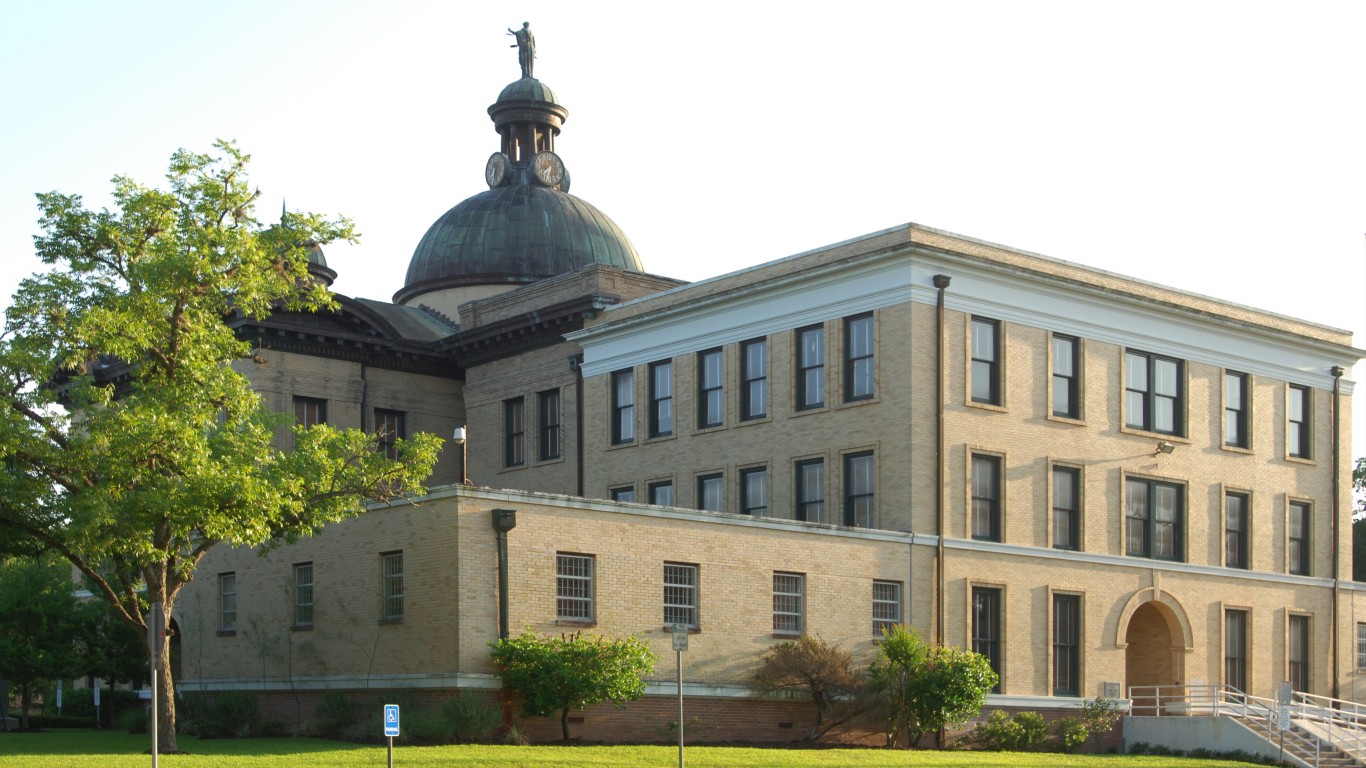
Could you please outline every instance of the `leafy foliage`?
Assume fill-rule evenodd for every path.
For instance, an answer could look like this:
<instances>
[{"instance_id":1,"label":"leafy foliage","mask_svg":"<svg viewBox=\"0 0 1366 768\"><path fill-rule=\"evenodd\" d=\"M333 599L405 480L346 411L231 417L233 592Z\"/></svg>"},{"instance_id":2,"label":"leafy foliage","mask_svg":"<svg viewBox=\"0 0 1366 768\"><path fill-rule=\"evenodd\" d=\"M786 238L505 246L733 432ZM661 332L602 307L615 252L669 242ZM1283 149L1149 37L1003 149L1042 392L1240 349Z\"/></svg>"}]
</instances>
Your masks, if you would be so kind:
<instances>
[{"instance_id":1,"label":"leafy foliage","mask_svg":"<svg viewBox=\"0 0 1366 768\"><path fill-rule=\"evenodd\" d=\"M978 724L964 739L967 744L977 749L993 751L1033 751L1042 748L1047 737L1047 724L1037 712L1023 711L1012 715L1007 711L999 709L991 712L986 722Z\"/></svg>"},{"instance_id":2,"label":"leafy foliage","mask_svg":"<svg viewBox=\"0 0 1366 768\"><path fill-rule=\"evenodd\" d=\"M1099 741L1112 730L1122 717L1122 713L1116 703L1103 697L1098 697L1083 703L1081 721L1085 726L1088 735L1093 736Z\"/></svg>"},{"instance_id":3,"label":"leafy foliage","mask_svg":"<svg viewBox=\"0 0 1366 768\"><path fill-rule=\"evenodd\" d=\"M613 640L594 633L578 632L566 635L542 637L528 631L520 635L491 642L492 658L503 686L522 696L523 715L546 717L559 710L564 741L569 741L568 716L570 708L581 709L607 701L617 705L643 697L645 688L644 676L651 674L658 659L644 639L635 635Z\"/></svg>"},{"instance_id":4,"label":"leafy foliage","mask_svg":"<svg viewBox=\"0 0 1366 768\"><path fill-rule=\"evenodd\" d=\"M1352 577L1354 581L1366 581L1366 457L1356 459L1352 476L1353 498L1354 498L1352 531L1353 547L1353 562Z\"/></svg>"},{"instance_id":5,"label":"leafy foliage","mask_svg":"<svg viewBox=\"0 0 1366 768\"><path fill-rule=\"evenodd\" d=\"M19 688L21 703L21 728L29 727L28 716L34 686L56 678L78 676L86 672L79 641L88 635L87 611L83 611L73 595L70 567L58 558L48 556L37 558L9 558L0 560L0 676Z\"/></svg>"},{"instance_id":6,"label":"leafy foliage","mask_svg":"<svg viewBox=\"0 0 1366 768\"><path fill-rule=\"evenodd\" d=\"M806 736L806 740L817 741L832 729L845 723L867 709L867 676L854 666L852 654L839 646L811 636L803 636L798 639L774 645L763 657L751 680L753 687L762 694L771 694L780 691L802 691L809 695L815 709L815 719Z\"/></svg>"},{"instance_id":7,"label":"leafy foliage","mask_svg":"<svg viewBox=\"0 0 1366 768\"><path fill-rule=\"evenodd\" d=\"M885 630L878 657L870 669L875 688L879 693L886 720L887 746L896 746L904 734L908 748L917 746L925 734L963 723L980 712L987 695L999 681L987 659L980 654L955 648L929 644L908 628L898 625Z\"/></svg>"},{"instance_id":8,"label":"leafy foliage","mask_svg":"<svg viewBox=\"0 0 1366 768\"><path fill-rule=\"evenodd\" d=\"M389 460L371 435L321 426L296 430L289 449L277 444L277 434L290 418L267 411L235 365L251 354L229 325L234 318L264 317L274 310L317 311L333 307L331 295L307 271L307 247L354 236L349 220L289 213L279 226L264 227L253 217L257 193L247 183L248 156L231 143L219 142L211 155L178 150L170 160L167 191L147 188L125 177L114 178L114 210L88 211L77 195L38 194L41 234L35 237L36 253L50 269L23 281L8 310L0 354L0 539L59 553L84 574L93 592L111 605L119 619L144 635L147 602L161 602L169 625L177 597L206 553L219 543L267 546L294 539L364 511L364 500L420 491L439 450L439 439L423 434L398 445L398 461ZM175 712L169 655L158 657L161 749L175 752Z\"/></svg>"}]
</instances>

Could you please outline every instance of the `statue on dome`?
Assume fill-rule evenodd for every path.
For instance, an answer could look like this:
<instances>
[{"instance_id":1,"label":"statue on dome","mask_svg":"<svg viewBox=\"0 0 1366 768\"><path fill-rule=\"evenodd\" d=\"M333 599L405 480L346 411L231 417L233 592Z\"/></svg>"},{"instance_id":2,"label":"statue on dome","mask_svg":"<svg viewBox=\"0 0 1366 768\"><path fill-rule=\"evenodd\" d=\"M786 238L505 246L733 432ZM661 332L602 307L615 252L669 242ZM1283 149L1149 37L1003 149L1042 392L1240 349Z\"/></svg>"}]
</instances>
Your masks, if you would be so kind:
<instances>
[{"instance_id":1,"label":"statue on dome","mask_svg":"<svg viewBox=\"0 0 1366 768\"><path fill-rule=\"evenodd\" d=\"M529 27L529 22L524 22L521 29L515 31L509 28L508 33L516 38L515 45L509 47L517 47L522 78L533 78L533 68L535 57L535 38Z\"/></svg>"}]
</instances>

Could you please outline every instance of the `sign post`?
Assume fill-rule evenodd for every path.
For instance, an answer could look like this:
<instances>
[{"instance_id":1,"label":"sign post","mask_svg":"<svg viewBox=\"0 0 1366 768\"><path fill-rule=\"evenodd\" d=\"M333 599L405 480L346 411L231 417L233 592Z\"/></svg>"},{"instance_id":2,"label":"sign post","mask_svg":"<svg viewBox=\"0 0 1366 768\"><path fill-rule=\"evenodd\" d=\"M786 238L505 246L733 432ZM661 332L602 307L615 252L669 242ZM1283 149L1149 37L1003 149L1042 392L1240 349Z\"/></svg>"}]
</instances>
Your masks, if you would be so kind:
<instances>
[{"instance_id":1,"label":"sign post","mask_svg":"<svg viewBox=\"0 0 1366 768\"><path fill-rule=\"evenodd\" d=\"M384 709L384 734L388 743L388 768L393 768L393 738L399 736L400 730L400 707L396 704L385 704Z\"/></svg>"},{"instance_id":2,"label":"sign post","mask_svg":"<svg viewBox=\"0 0 1366 768\"><path fill-rule=\"evenodd\" d=\"M164 649L165 631L165 618L162 603L156 602L151 604L146 620L150 661L151 704L149 722L149 729L151 737L152 768L157 768L159 759L158 750L158 667Z\"/></svg>"},{"instance_id":3,"label":"sign post","mask_svg":"<svg viewBox=\"0 0 1366 768\"><path fill-rule=\"evenodd\" d=\"M672 626L672 640L673 648L676 652L677 670L678 721L677 725L678 735L678 762L679 768L684 768L684 710L682 680L682 652L688 649L688 639L687 624L675 623Z\"/></svg>"}]
</instances>

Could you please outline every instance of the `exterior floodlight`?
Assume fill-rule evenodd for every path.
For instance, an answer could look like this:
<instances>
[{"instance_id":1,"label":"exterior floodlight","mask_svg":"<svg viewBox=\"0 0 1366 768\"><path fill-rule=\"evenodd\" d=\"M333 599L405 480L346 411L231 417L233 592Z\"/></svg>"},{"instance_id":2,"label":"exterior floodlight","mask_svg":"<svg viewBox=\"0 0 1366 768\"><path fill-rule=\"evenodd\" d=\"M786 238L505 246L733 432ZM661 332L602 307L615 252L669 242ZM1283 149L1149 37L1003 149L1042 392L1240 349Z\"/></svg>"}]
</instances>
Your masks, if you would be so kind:
<instances>
[{"instance_id":1,"label":"exterior floodlight","mask_svg":"<svg viewBox=\"0 0 1366 768\"><path fill-rule=\"evenodd\" d=\"M1170 454L1174 452L1176 445L1172 442L1163 440L1158 442L1156 451L1153 455L1166 454Z\"/></svg>"}]
</instances>

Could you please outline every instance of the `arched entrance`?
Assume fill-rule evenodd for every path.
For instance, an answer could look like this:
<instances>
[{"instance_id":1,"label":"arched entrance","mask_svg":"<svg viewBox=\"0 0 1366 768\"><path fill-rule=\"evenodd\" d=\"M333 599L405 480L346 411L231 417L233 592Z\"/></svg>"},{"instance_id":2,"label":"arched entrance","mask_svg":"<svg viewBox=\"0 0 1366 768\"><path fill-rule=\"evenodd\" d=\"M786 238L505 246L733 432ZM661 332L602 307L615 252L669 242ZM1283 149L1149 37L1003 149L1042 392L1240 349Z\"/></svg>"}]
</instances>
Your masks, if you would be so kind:
<instances>
[{"instance_id":1,"label":"arched entrance","mask_svg":"<svg viewBox=\"0 0 1366 768\"><path fill-rule=\"evenodd\" d=\"M1134 595L1127 606L1120 624L1119 646L1125 648L1125 693L1134 697L1134 715L1158 715L1153 703L1154 690L1131 692L1136 687L1183 685L1185 653L1191 648L1189 624L1181 607L1170 595L1147 588Z\"/></svg>"}]
</instances>

